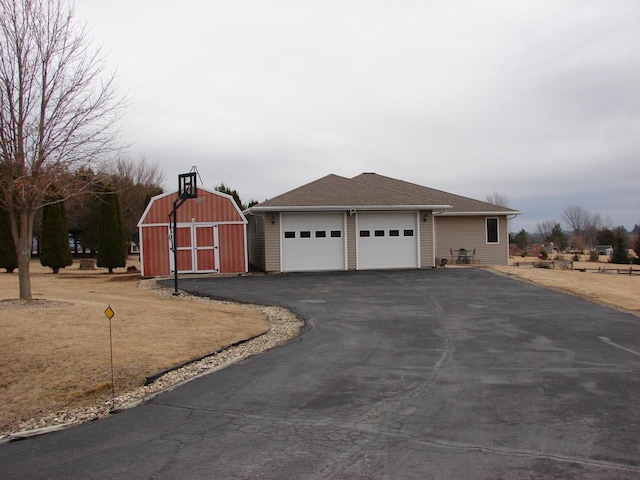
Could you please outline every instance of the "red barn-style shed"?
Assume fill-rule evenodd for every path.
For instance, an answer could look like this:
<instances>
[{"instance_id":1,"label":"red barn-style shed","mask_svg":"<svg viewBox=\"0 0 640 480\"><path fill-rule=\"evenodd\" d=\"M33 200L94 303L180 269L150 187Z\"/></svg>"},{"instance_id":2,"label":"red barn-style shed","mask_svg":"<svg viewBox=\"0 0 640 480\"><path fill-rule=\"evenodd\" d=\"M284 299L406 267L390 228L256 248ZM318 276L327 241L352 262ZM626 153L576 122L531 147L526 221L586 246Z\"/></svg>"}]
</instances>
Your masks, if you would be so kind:
<instances>
[{"instance_id":1,"label":"red barn-style shed","mask_svg":"<svg viewBox=\"0 0 640 480\"><path fill-rule=\"evenodd\" d=\"M245 273L248 269L248 263L246 243L246 219L230 195L198 187L198 197L187 199L177 210L177 227L176 240L178 259L178 273ZM170 275L174 273L174 259L171 247L171 221L169 216L179 192L174 191L153 197L144 212L139 222L141 275L147 276Z\"/></svg>"}]
</instances>

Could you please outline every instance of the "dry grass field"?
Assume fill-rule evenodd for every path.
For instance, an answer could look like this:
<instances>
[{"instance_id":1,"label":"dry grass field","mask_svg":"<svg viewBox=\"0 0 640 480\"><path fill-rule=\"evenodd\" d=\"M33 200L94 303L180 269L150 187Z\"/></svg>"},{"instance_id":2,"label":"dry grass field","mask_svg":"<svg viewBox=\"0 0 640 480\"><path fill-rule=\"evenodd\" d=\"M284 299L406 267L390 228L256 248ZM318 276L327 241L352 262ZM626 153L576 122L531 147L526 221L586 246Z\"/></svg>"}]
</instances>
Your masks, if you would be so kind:
<instances>
[{"instance_id":1,"label":"dry grass field","mask_svg":"<svg viewBox=\"0 0 640 480\"><path fill-rule=\"evenodd\" d=\"M33 261L31 267L34 302L27 304L18 300L18 274L0 273L0 403L0 434L15 431L22 421L56 411L104 403L111 398L111 378L109 358L109 322L103 311L110 305L115 312L112 324L116 395L132 390L144 383L146 377L165 369L266 331L269 327L262 312L246 306L201 302L159 295L148 288L156 284L153 280L140 280L139 274L120 269L110 276L105 269L79 270L77 262L56 275ZM640 276L508 266L504 267L487 267L498 273L537 283L640 314ZM594 268L597 264L585 263L575 267ZM611 264L601 264L603 268L615 269ZM513 258L512 262L534 259ZM138 265L132 258L129 264Z\"/></svg>"},{"instance_id":2,"label":"dry grass field","mask_svg":"<svg viewBox=\"0 0 640 480\"><path fill-rule=\"evenodd\" d=\"M516 263L530 262L538 261L534 258L527 258L513 257L510 262L510 266L495 266L489 267L494 271L582 297L597 303L620 308L631 312L640 315L640 276L636 273L640 269L639 265L616 265L602 261L597 263L584 261L573 263L574 270L534 268L530 265L516 267ZM616 270L627 272L631 266L635 269L636 275L620 274Z\"/></svg>"},{"instance_id":3,"label":"dry grass field","mask_svg":"<svg viewBox=\"0 0 640 480\"><path fill-rule=\"evenodd\" d=\"M245 306L199 302L159 295L150 290L139 288L140 274L128 274L125 269L116 269L115 274L109 275L105 269L79 270L77 262L55 275L32 260L32 290L35 301L30 304L18 301L18 274L0 273L0 401L0 433L14 430L21 421L53 411L103 402L111 397L109 321L104 313L109 304L115 312L112 322L114 372L116 393L127 391L144 384L145 378L165 369L259 334L269 329L263 313Z\"/></svg>"}]
</instances>

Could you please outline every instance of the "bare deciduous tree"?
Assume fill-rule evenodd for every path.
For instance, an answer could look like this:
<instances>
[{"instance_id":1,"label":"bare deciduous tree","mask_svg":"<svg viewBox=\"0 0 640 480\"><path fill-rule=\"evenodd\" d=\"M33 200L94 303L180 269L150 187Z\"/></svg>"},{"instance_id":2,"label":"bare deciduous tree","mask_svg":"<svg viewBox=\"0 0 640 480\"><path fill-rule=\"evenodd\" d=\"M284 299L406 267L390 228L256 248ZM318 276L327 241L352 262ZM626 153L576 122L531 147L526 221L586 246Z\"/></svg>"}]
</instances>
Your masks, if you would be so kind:
<instances>
[{"instance_id":1,"label":"bare deciduous tree","mask_svg":"<svg viewBox=\"0 0 640 480\"><path fill-rule=\"evenodd\" d=\"M551 238L554 227L558 224L554 221L544 221L537 223L536 228L538 232L542 238L545 243L549 238Z\"/></svg>"},{"instance_id":2,"label":"bare deciduous tree","mask_svg":"<svg viewBox=\"0 0 640 480\"><path fill-rule=\"evenodd\" d=\"M116 126L122 103L116 96L114 76L105 76L104 63L99 51L90 51L86 29L75 22L73 9L63 0L0 0L0 206L9 212L11 229L18 256L20 299L32 299L29 271L34 216L43 205L46 191L54 184L64 199L76 194L83 188L70 180L77 169L90 167L108 154L113 155L118 137Z\"/></svg>"},{"instance_id":3,"label":"bare deciduous tree","mask_svg":"<svg viewBox=\"0 0 640 480\"><path fill-rule=\"evenodd\" d=\"M563 211L562 218L571 229L574 235L583 239L589 249L592 249L595 242L596 234L603 223L600 214L593 214L583 207L579 206L569 206Z\"/></svg>"},{"instance_id":4,"label":"bare deciduous tree","mask_svg":"<svg viewBox=\"0 0 640 480\"><path fill-rule=\"evenodd\" d=\"M162 186L165 175L158 164L151 163L145 158L135 160L119 157L107 171L109 182L119 196L124 233L126 241L137 241L137 224L144 210L152 196L162 193Z\"/></svg>"},{"instance_id":5,"label":"bare deciduous tree","mask_svg":"<svg viewBox=\"0 0 640 480\"><path fill-rule=\"evenodd\" d=\"M491 204L500 206L508 208L510 206L510 202L506 194L503 194L498 192L494 192L494 193L486 195L486 201Z\"/></svg>"},{"instance_id":6,"label":"bare deciduous tree","mask_svg":"<svg viewBox=\"0 0 640 480\"><path fill-rule=\"evenodd\" d=\"M562 218L575 234L579 234L580 235L584 233L587 223L591 221L591 212L580 206L570 206L565 208L562 214Z\"/></svg>"}]
</instances>

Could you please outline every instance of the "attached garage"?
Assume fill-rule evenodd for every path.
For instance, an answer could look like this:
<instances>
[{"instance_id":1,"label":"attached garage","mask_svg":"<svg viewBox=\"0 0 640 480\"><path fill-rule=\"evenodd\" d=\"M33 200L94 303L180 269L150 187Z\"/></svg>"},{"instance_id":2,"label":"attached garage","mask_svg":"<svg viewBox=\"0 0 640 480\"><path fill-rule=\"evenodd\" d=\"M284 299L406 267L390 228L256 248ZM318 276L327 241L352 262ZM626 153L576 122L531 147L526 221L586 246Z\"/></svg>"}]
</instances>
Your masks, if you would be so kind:
<instances>
[{"instance_id":1,"label":"attached garage","mask_svg":"<svg viewBox=\"0 0 640 480\"><path fill-rule=\"evenodd\" d=\"M282 271L344 270L346 265L345 230L345 215L341 213L328 213L308 214L282 213L281 219Z\"/></svg>"},{"instance_id":2,"label":"attached garage","mask_svg":"<svg viewBox=\"0 0 640 480\"><path fill-rule=\"evenodd\" d=\"M357 269L396 268L419 268L419 257L418 253L419 239L417 213L359 213L356 218L357 226Z\"/></svg>"},{"instance_id":3,"label":"attached garage","mask_svg":"<svg viewBox=\"0 0 640 480\"><path fill-rule=\"evenodd\" d=\"M462 250L474 253L473 263L508 264L508 219L520 212L504 207L372 173L364 173L352 178L329 175L260 203L247 210L249 257L254 268L268 272L314 271L327 270L362 270L404 268L432 268L454 258L452 252Z\"/></svg>"},{"instance_id":4,"label":"attached garage","mask_svg":"<svg viewBox=\"0 0 640 480\"><path fill-rule=\"evenodd\" d=\"M248 269L246 242L246 220L231 196L215 191L198 188L198 197L186 200L177 211L175 243L177 252L178 273L245 273ZM173 203L177 198L177 191L153 197L139 221L141 272L143 276L172 275L175 270L172 247L173 237L169 215L173 208Z\"/></svg>"}]
</instances>

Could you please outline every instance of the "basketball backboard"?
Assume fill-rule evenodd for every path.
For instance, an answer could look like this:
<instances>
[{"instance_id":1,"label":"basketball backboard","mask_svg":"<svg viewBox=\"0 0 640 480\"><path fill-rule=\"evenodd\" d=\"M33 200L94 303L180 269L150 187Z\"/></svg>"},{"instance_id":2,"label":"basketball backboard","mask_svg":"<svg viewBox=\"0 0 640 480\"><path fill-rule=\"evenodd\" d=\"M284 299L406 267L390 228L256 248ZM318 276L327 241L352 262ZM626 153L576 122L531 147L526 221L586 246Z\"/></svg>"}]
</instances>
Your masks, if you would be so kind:
<instances>
[{"instance_id":1,"label":"basketball backboard","mask_svg":"<svg viewBox=\"0 0 640 480\"><path fill-rule=\"evenodd\" d=\"M196 176L197 172L196 171L184 174L179 174L179 180L178 195L180 199L197 198L197 193Z\"/></svg>"}]
</instances>

